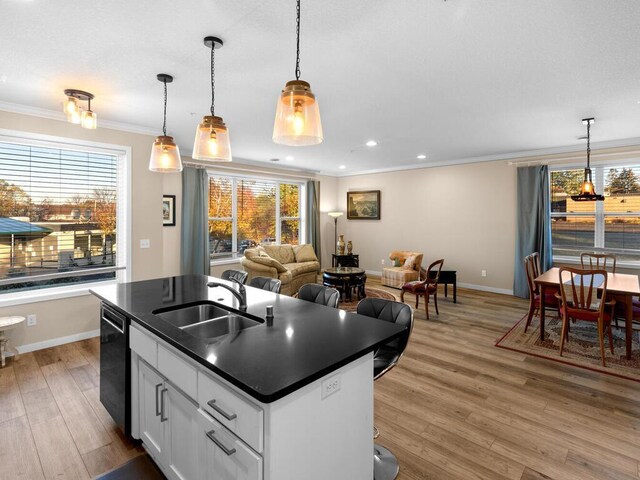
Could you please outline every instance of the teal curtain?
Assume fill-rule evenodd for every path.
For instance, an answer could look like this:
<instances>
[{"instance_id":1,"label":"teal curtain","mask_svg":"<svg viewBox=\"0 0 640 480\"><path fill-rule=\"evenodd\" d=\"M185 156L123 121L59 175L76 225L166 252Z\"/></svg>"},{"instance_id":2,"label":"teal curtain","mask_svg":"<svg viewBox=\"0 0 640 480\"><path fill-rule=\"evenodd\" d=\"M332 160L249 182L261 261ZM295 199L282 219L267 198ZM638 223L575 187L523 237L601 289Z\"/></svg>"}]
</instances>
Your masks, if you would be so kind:
<instances>
[{"instance_id":1,"label":"teal curtain","mask_svg":"<svg viewBox=\"0 0 640 480\"><path fill-rule=\"evenodd\" d=\"M540 258L540 267L542 272L551 268L553 263L552 252L551 219L549 176L548 166L544 165L524 167L517 168L517 221L514 290L514 295L524 298L529 298L528 286L523 261L526 256L534 252L539 252Z\"/></svg>"},{"instance_id":2,"label":"teal curtain","mask_svg":"<svg viewBox=\"0 0 640 480\"><path fill-rule=\"evenodd\" d=\"M320 260L321 256L320 219L320 181L309 180L306 185L307 199L307 210L306 214L307 224L307 236L308 241L313 247L317 257Z\"/></svg>"},{"instance_id":3,"label":"teal curtain","mask_svg":"<svg viewBox=\"0 0 640 480\"><path fill-rule=\"evenodd\" d=\"M204 168L185 167L182 173L182 220L181 243L181 274L200 274L209 275L210 268L209 263L208 218L208 175Z\"/></svg>"}]
</instances>

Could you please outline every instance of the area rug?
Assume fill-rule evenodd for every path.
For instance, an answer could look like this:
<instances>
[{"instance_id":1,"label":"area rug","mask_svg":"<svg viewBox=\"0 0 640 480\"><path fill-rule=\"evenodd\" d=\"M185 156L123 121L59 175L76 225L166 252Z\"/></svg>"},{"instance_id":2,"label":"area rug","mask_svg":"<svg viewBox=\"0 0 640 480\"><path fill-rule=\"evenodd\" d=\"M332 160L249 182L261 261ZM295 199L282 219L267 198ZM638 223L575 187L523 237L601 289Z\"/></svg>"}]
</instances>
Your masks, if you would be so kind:
<instances>
[{"instance_id":1,"label":"area rug","mask_svg":"<svg viewBox=\"0 0 640 480\"><path fill-rule=\"evenodd\" d=\"M621 328L613 328L614 344L614 355L609 349L608 336L605 336L605 355L606 367L602 367L601 363L599 342L596 323L575 321L570 327L569 342L565 341L563 356L559 355L562 321L549 312L546 317L544 342L539 340L539 318L535 316L528 330L525 334L526 315L495 343L497 347L511 350L624 378L640 382L640 347L639 332L634 330L632 340L632 355L630 359L625 359L625 333L622 320L620 322Z\"/></svg>"},{"instance_id":2,"label":"area rug","mask_svg":"<svg viewBox=\"0 0 640 480\"><path fill-rule=\"evenodd\" d=\"M386 291L365 286L365 291L366 297L373 298L380 298L397 301L399 300L393 294ZM359 300L356 294L354 293L350 302L345 300L342 297L339 303L338 308L346 311L356 311L357 305Z\"/></svg>"}]
</instances>

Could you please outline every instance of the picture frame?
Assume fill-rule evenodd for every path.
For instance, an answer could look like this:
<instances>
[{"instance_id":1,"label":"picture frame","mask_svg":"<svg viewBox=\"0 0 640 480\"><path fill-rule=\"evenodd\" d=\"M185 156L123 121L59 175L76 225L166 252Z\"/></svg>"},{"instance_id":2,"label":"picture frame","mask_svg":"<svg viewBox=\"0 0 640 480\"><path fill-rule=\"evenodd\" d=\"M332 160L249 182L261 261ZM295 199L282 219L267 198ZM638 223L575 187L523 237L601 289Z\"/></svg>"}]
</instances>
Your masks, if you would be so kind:
<instances>
[{"instance_id":1,"label":"picture frame","mask_svg":"<svg viewBox=\"0 0 640 480\"><path fill-rule=\"evenodd\" d=\"M380 202L381 194L380 190L372 190L370 191L355 191L347 192L347 219L352 220L380 220L381 216L380 207Z\"/></svg>"},{"instance_id":2,"label":"picture frame","mask_svg":"<svg viewBox=\"0 0 640 480\"><path fill-rule=\"evenodd\" d=\"M176 224L175 201L176 195L163 195L163 203L162 207L163 221L163 226L175 226Z\"/></svg>"}]
</instances>

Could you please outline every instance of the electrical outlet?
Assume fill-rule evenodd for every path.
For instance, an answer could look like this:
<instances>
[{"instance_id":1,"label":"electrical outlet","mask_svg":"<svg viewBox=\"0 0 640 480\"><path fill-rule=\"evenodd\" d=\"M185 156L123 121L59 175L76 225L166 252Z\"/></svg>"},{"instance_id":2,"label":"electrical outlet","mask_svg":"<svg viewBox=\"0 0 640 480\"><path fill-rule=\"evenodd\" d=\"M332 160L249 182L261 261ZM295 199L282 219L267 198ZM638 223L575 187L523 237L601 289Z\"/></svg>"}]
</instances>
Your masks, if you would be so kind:
<instances>
[{"instance_id":1,"label":"electrical outlet","mask_svg":"<svg viewBox=\"0 0 640 480\"><path fill-rule=\"evenodd\" d=\"M488 276L487 275L487 271L486 270L482 270L481 272L481 276L484 277Z\"/></svg>"},{"instance_id":2,"label":"electrical outlet","mask_svg":"<svg viewBox=\"0 0 640 480\"><path fill-rule=\"evenodd\" d=\"M332 377L323 381L322 384L322 400L337 392L341 389L341 375L336 375Z\"/></svg>"},{"instance_id":3,"label":"electrical outlet","mask_svg":"<svg viewBox=\"0 0 640 480\"><path fill-rule=\"evenodd\" d=\"M148 239L141 239L140 242L140 248L142 249L146 249L150 248L150 240Z\"/></svg>"},{"instance_id":4,"label":"electrical outlet","mask_svg":"<svg viewBox=\"0 0 640 480\"><path fill-rule=\"evenodd\" d=\"M37 325L37 318L36 314L31 314L27 315L27 326L29 326L29 327Z\"/></svg>"},{"instance_id":5,"label":"electrical outlet","mask_svg":"<svg viewBox=\"0 0 640 480\"><path fill-rule=\"evenodd\" d=\"M381 265L384 266L385 264L385 259L381 259Z\"/></svg>"}]
</instances>

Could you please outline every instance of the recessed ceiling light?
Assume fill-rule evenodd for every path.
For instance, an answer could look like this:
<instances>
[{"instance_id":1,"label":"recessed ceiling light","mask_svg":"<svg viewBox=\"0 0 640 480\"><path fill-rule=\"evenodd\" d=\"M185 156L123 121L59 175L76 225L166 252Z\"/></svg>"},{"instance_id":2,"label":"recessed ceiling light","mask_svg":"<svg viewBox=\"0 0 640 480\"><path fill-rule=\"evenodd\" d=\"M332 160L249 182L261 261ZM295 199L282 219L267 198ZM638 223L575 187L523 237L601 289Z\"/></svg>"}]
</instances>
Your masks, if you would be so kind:
<instances>
[{"instance_id":1,"label":"recessed ceiling light","mask_svg":"<svg viewBox=\"0 0 640 480\"><path fill-rule=\"evenodd\" d=\"M0 83L6 83L8 78L7 75L0 75Z\"/></svg>"},{"instance_id":2,"label":"recessed ceiling light","mask_svg":"<svg viewBox=\"0 0 640 480\"><path fill-rule=\"evenodd\" d=\"M337 168L342 169L346 169L346 166L345 165L341 165Z\"/></svg>"},{"instance_id":3,"label":"recessed ceiling light","mask_svg":"<svg viewBox=\"0 0 640 480\"><path fill-rule=\"evenodd\" d=\"M378 145L377 141L373 140L370 140L366 142L366 146L370 147L374 147Z\"/></svg>"},{"instance_id":4,"label":"recessed ceiling light","mask_svg":"<svg viewBox=\"0 0 640 480\"><path fill-rule=\"evenodd\" d=\"M292 156L287 156L284 158L288 161L293 161L294 159L294 157Z\"/></svg>"},{"instance_id":5,"label":"recessed ceiling light","mask_svg":"<svg viewBox=\"0 0 640 480\"><path fill-rule=\"evenodd\" d=\"M425 154L419 154L418 156L417 154L417 159L423 160L427 158Z\"/></svg>"}]
</instances>

